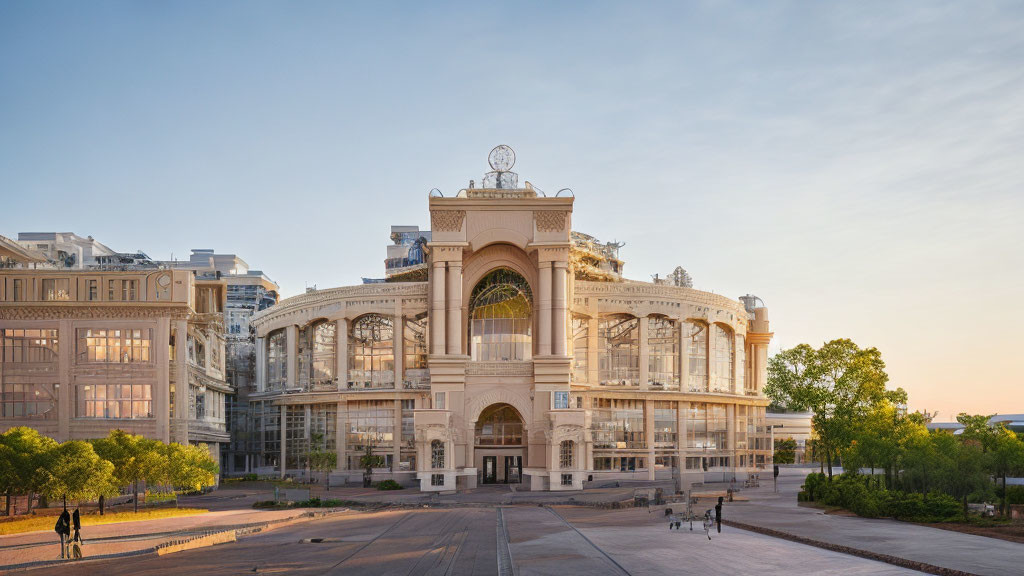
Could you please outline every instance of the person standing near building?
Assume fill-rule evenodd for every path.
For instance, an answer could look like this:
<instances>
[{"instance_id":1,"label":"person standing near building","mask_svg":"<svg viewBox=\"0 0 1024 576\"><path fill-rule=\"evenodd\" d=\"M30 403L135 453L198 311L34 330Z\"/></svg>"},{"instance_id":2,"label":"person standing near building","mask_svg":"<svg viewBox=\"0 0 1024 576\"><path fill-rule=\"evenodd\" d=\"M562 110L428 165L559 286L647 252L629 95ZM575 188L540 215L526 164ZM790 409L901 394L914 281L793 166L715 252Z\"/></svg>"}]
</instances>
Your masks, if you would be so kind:
<instances>
[{"instance_id":1,"label":"person standing near building","mask_svg":"<svg viewBox=\"0 0 1024 576\"><path fill-rule=\"evenodd\" d=\"M68 509L64 508L55 525L55 531L59 534L61 549L61 558L63 559L67 557L67 548L69 539L71 519Z\"/></svg>"},{"instance_id":2,"label":"person standing near building","mask_svg":"<svg viewBox=\"0 0 1024 576\"><path fill-rule=\"evenodd\" d=\"M717 503L715 507L715 519L718 533L721 533L721 525L723 502L723 497L720 496Z\"/></svg>"}]
</instances>

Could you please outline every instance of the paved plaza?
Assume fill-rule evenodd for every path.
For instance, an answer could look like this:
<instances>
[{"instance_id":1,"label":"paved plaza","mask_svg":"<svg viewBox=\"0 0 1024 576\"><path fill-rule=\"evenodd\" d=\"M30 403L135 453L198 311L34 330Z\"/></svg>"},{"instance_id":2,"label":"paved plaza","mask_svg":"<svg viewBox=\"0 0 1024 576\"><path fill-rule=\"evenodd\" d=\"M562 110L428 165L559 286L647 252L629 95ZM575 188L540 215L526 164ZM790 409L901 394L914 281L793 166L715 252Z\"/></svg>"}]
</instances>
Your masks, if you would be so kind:
<instances>
[{"instance_id":1,"label":"paved plaza","mask_svg":"<svg viewBox=\"0 0 1024 576\"><path fill-rule=\"evenodd\" d=\"M270 574L386 574L419 575L432 574L499 575L499 509L494 507L464 507L382 511L374 513L349 512L248 537L237 542L160 557L151 556L62 565L61 575L163 575L201 569L204 575ZM668 531L663 520L645 510L603 511L586 508L561 508L554 510L536 506L502 508L510 556L517 575L620 574L741 573L792 574L792 565L814 566L820 574L908 574L912 572L883 564L725 527L708 542L702 531ZM52 574L53 567L27 572Z\"/></svg>"},{"instance_id":2,"label":"paved plaza","mask_svg":"<svg viewBox=\"0 0 1024 576\"><path fill-rule=\"evenodd\" d=\"M714 574L788 574L810 572L825 574L907 574L915 572L888 564L726 526L709 541L696 522L693 530L669 531L661 509L638 508L615 509L562 505L569 497L579 502L631 500L633 486L612 487L571 494L515 492L502 487L441 496L408 491L390 494L354 488L333 490L331 496L353 500L401 502L401 506L373 511L341 510L325 518L301 519L302 510L256 511L250 505L268 495L260 490L221 490L185 503L212 510L206 515L91 527L86 534L86 554L94 560L60 565L61 574L161 575L199 569L205 574L514 574L522 575L619 574L644 575L691 573ZM726 519L815 540L975 574L1017 575L1024 545L901 522L825 514L818 509L797 506L795 494L807 469L783 469L776 493L771 481L742 491L737 501L725 504ZM162 542L216 529L286 519L295 522L230 543L157 557L151 554L102 560L95 556L143 550ZM51 531L0 537L0 570L20 563L55 560L58 550ZM708 497L697 506L698 514L714 504ZM52 565L27 571L52 574ZM725 486L704 486L708 496Z\"/></svg>"}]
</instances>

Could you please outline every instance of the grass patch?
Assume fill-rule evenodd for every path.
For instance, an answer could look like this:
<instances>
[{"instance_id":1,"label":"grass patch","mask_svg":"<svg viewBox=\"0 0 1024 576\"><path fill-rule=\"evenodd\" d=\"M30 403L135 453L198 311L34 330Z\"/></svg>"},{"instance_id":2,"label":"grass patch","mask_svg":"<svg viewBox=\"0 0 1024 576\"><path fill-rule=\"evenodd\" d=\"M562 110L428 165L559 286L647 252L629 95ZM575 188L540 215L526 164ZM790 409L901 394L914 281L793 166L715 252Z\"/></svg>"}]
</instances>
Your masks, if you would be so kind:
<instances>
[{"instance_id":1,"label":"grass patch","mask_svg":"<svg viewBox=\"0 0 1024 576\"><path fill-rule=\"evenodd\" d=\"M158 508L137 512L109 512L102 516L97 513L81 515L81 521L84 529L90 526L115 523L140 521L183 516L189 516L206 513L207 509L183 508ZM0 535L5 535L44 530L53 530L57 517L47 515L13 520L0 523ZM83 537L88 538L86 531Z\"/></svg>"}]
</instances>

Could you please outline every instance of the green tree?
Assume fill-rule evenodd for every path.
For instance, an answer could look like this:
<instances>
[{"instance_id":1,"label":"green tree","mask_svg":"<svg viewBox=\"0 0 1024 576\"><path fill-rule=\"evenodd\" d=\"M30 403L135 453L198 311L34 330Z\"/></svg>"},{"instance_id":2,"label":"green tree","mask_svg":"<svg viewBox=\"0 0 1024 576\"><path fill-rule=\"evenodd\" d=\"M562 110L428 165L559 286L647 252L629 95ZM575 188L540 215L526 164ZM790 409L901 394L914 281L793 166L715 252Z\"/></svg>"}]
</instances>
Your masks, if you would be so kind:
<instances>
[{"instance_id":1,"label":"green tree","mask_svg":"<svg viewBox=\"0 0 1024 576\"><path fill-rule=\"evenodd\" d=\"M315 433L311 435L311 448L308 457L309 466L314 470L323 473L325 486L329 492L329 472L337 467L337 453L327 449L324 435L319 433Z\"/></svg>"},{"instance_id":2,"label":"green tree","mask_svg":"<svg viewBox=\"0 0 1024 576\"><path fill-rule=\"evenodd\" d=\"M887 391L885 385L888 380L881 354L876 348L862 349L847 338L827 342L817 350L805 343L781 352L769 361L766 391L774 404L796 410L808 410L813 412L812 425L817 436L815 447L822 459L828 463L828 475L832 476L832 463L855 439L858 425L872 407L886 402L895 403L906 397L902 390Z\"/></svg>"},{"instance_id":3,"label":"green tree","mask_svg":"<svg viewBox=\"0 0 1024 576\"><path fill-rule=\"evenodd\" d=\"M373 454L373 445L368 441L364 447L364 452L360 458L360 464L364 471L363 480L364 487L370 487L372 484L372 478L373 468L379 467L383 465L384 460L381 456Z\"/></svg>"},{"instance_id":4,"label":"green tree","mask_svg":"<svg viewBox=\"0 0 1024 576\"><path fill-rule=\"evenodd\" d=\"M796 441L791 438L783 438L775 440L773 460L775 464L794 464L797 446Z\"/></svg>"},{"instance_id":5,"label":"green tree","mask_svg":"<svg viewBox=\"0 0 1024 576\"><path fill-rule=\"evenodd\" d=\"M1024 442L1013 432L1005 428L1002 423L995 429L994 440L991 449L988 453L989 468L994 478L1001 479L1001 494L1000 513L1005 516L1007 500L1006 493L1007 484L1006 482L1007 476L1014 476L1024 474Z\"/></svg>"},{"instance_id":6,"label":"green tree","mask_svg":"<svg viewBox=\"0 0 1024 576\"><path fill-rule=\"evenodd\" d=\"M206 444L194 445L184 445L176 443L171 443L162 447L167 459L166 481L176 488L191 491L200 490L204 487L213 485L219 472L219 465L212 457Z\"/></svg>"},{"instance_id":7,"label":"green tree","mask_svg":"<svg viewBox=\"0 0 1024 576\"><path fill-rule=\"evenodd\" d=\"M46 467L37 470L37 475L40 493L50 498L62 498L76 500L92 500L100 496L116 493L117 488L113 477L114 465L98 456L90 443L83 441L69 441L61 444L50 452Z\"/></svg>"},{"instance_id":8,"label":"green tree","mask_svg":"<svg viewBox=\"0 0 1024 576\"><path fill-rule=\"evenodd\" d=\"M158 483L166 478L168 469L167 455L160 442L137 435L128 434L120 430L114 430L105 438L92 440L93 447L99 456L111 462L114 466L114 481L119 486L133 486L134 510L138 513L139 493L139 482L144 481L148 484Z\"/></svg>"},{"instance_id":9,"label":"green tree","mask_svg":"<svg viewBox=\"0 0 1024 576\"><path fill-rule=\"evenodd\" d=\"M31 512L33 495L41 491L39 470L47 466L52 453L59 445L54 439L42 435L32 428L24 427L15 427L0 435L0 443L4 448L0 450L0 463L3 467L0 477L6 496L6 512L9 516L11 495L28 494L28 511Z\"/></svg>"}]
</instances>

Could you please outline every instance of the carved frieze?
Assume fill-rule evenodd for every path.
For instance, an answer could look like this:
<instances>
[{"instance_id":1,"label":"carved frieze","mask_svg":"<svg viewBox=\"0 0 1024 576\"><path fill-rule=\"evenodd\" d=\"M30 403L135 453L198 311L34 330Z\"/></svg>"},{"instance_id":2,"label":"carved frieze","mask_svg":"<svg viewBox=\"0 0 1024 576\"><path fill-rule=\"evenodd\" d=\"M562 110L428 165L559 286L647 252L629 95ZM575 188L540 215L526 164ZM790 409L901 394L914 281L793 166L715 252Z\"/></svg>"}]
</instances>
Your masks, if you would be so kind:
<instances>
[{"instance_id":1,"label":"carved frieze","mask_svg":"<svg viewBox=\"0 0 1024 576\"><path fill-rule=\"evenodd\" d=\"M431 225L433 231L448 232L456 232L460 231L466 214L464 210L433 210L431 213Z\"/></svg>"},{"instance_id":2,"label":"carved frieze","mask_svg":"<svg viewBox=\"0 0 1024 576\"><path fill-rule=\"evenodd\" d=\"M546 210L544 211L538 211L534 212L536 227L538 232L560 232L565 230L567 211L554 211Z\"/></svg>"},{"instance_id":3,"label":"carved frieze","mask_svg":"<svg viewBox=\"0 0 1024 576\"><path fill-rule=\"evenodd\" d=\"M167 306L105 306L99 305L69 306L5 305L0 307L0 320L48 320L71 319L155 319L165 317L176 319L187 319L189 315L189 308L182 306L175 307Z\"/></svg>"}]
</instances>

